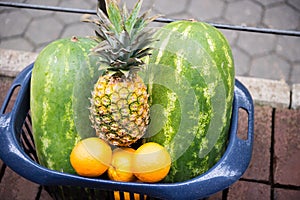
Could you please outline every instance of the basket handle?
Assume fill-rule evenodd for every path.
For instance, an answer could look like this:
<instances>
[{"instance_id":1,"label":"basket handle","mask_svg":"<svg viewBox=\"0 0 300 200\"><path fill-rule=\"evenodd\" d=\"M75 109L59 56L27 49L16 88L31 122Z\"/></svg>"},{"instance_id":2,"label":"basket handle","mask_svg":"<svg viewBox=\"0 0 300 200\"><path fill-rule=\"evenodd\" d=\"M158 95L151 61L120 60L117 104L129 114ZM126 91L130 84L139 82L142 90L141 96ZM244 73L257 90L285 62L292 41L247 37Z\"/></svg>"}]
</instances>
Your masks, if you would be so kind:
<instances>
[{"instance_id":1,"label":"basket handle","mask_svg":"<svg viewBox=\"0 0 300 200\"><path fill-rule=\"evenodd\" d=\"M24 122L17 117L12 115L13 111L23 106L28 107L29 103L29 95L28 91L31 84L25 84L30 81L31 75L31 71L33 66L33 62L23 70L14 80L11 86L8 91L3 103L0 109L0 157L3 161L3 162L9 166L12 166L9 164L15 161L15 157L21 156L22 152L16 153L21 149L14 144L19 144L13 133L13 130L17 128L11 124L12 121L15 120L15 123L19 124ZM12 100L12 97L15 92L16 88L19 88L16 99L14 103L11 111L7 111L8 106ZM27 115L28 110L20 109L24 111L19 113L21 115ZM16 163L16 165L20 165L22 163ZM16 127L21 127L20 125Z\"/></svg>"},{"instance_id":2,"label":"basket handle","mask_svg":"<svg viewBox=\"0 0 300 200\"><path fill-rule=\"evenodd\" d=\"M24 84L24 80L30 79L31 75L31 71L33 67L34 64L32 63L23 70L22 73L18 74L18 75L14 80L11 86L8 91L3 103L0 109L0 114L1 116L4 115L14 93L16 88L20 87L20 89L18 93L18 97L20 97L22 93L20 92L24 92L25 86L27 90L27 88L28 86ZM16 98L16 100L17 102L19 98ZM14 106L16 104L15 102Z\"/></svg>"}]
</instances>

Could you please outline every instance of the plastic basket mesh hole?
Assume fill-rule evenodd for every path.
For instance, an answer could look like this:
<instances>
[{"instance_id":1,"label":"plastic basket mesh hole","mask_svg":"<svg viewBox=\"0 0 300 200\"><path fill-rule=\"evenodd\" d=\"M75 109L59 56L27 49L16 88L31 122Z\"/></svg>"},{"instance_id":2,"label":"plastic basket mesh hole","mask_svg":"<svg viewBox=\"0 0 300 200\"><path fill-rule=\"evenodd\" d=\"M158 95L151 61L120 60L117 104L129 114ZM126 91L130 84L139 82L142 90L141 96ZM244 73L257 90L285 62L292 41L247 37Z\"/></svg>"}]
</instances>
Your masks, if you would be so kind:
<instances>
[{"instance_id":1,"label":"plastic basket mesh hole","mask_svg":"<svg viewBox=\"0 0 300 200\"><path fill-rule=\"evenodd\" d=\"M36 162L38 162L37 154L36 153L34 141L32 133L31 119L30 112L27 115L27 116L24 121L21 131L20 140L20 144L22 147L25 153L32 159Z\"/></svg>"},{"instance_id":2,"label":"plastic basket mesh hole","mask_svg":"<svg viewBox=\"0 0 300 200\"><path fill-rule=\"evenodd\" d=\"M248 139L248 134L247 136L248 130L248 124L243 122L248 122L248 115L247 111L241 108L239 108L238 115L239 116L238 119L238 126L237 135L239 139L246 140Z\"/></svg>"},{"instance_id":3,"label":"plastic basket mesh hole","mask_svg":"<svg viewBox=\"0 0 300 200\"><path fill-rule=\"evenodd\" d=\"M8 99L3 103L4 109L3 115L4 114L11 112L14 104L17 97L17 95L20 89L20 85L15 85L17 86L12 87L9 92Z\"/></svg>"}]
</instances>

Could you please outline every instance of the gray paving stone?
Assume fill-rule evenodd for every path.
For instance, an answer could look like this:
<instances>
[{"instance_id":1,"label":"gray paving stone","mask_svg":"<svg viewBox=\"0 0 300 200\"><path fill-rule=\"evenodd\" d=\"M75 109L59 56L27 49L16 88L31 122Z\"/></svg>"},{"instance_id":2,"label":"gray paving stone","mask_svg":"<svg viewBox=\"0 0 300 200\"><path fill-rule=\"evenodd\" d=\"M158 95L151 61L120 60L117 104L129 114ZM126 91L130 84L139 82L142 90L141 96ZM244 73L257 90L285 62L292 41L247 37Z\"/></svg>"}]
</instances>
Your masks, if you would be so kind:
<instances>
[{"instance_id":1,"label":"gray paving stone","mask_svg":"<svg viewBox=\"0 0 300 200\"><path fill-rule=\"evenodd\" d=\"M0 76L5 76L13 78L23 70L24 68L35 60L37 56L37 53L11 50L0 49L0 58L1 56L0 63Z\"/></svg>"},{"instance_id":2,"label":"gray paving stone","mask_svg":"<svg viewBox=\"0 0 300 200\"><path fill-rule=\"evenodd\" d=\"M262 78L277 80L289 80L289 75L291 67L289 63L283 59L279 57L274 54L269 54L271 55L261 56L263 57L254 58L254 59L250 67L250 70L249 75L253 77L257 77Z\"/></svg>"},{"instance_id":3,"label":"gray paving stone","mask_svg":"<svg viewBox=\"0 0 300 200\"><path fill-rule=\"evenodd\" d=\"M141 11L145 11L149 9L152 9L155 5L154 6L155 2L154 0L144 0L143 3L143 7L142 5ZM129 9L133 8L137 1L135 0L121 0L120 2L123 4L125 2L128 9Z\"/></svg>"},{"instance_id":4,"label":"gray paving stone","mask_svg":"<svg viewBox=\"0 0 300 200\"><path fill-rule=\"evenodd\" d=\"M274 35L270 35L254 33L240 33L237 43L237 45L252 56L264 54L266 54L270 52L275 48L276 42L276 36Z\"/></svg>"},{"instance_id":5,"label":"gray paving stone","mask_svg":"<svg viewBox=\"0 0 300 200\"><path fill-rule=\"evenodd\" d=\"M50 42L41 44L37 46L36 45L35 52L40 52L48 45L46 44L50 44L48 43Z\"/></svg>"},{"instance_id":6,"label":"gray paving stone","mask_svg":"<svg viewBox=\"0 0 300 200\"><path fill-rule=\"evenodd\" d=\"M300 18L300 13L294 10L294 9L287 5L283 4L282 4L277 5L277 6L269 8L266 9L265 14L263 21L267 26L271 28L282 29L295 29L298 27Z\"/></svg>"},{"instance_id":7,"label":"gray paving stone","mask_svg":"<svg viewBox=\"0 0 300 200\"><path fill-rule=\"evenodd\" d=\"M200 1L194 0L179 1L165 0L144 0L143 4L142 11L152 8L152 14L156 14L161 13L168 17L176 19L189 19L193 18L216 23L253 26L257 27L262 26L284 29L296 28L300 29L300 0L204 0ZM257 75L259 77L272 77L277 80L287 76L287 82L298 81L300 76L297 71L299 60L299 37L288 37L278 36L278 43L272 39L268 39L273 35L256 34L260 37L249 36L244 32L223 29L222 31L225 35L233 49L237 74L247 76ZM58 38L75 34L82 35L87 30L79 30L81 26L79 21L81 14L71 14L60 12L39 11L27 9L0 7L0 18L5 20L0 20L0 48L5 48L16 49L39 52L43 47L51 41ZM87 9L95 9L97 1L93 0L87 0L83 1L75 0L55 0L51 1L31 0L11 0L14 2L21 2L45 5L69 7ZM280 60L278 65L282 65L279 71L269 76L272 63L268 65L269 60L262 62L262 55L266 56L266 54L276 57ZM267 64L267 69L250 70L253 64L262 63ZM8 19L6 14L15 12L14 22L6 25ZM137 0L120 0L132 8ZM164 25L159 23L152 23L151 26L156 27ZM282 69L287 65L289 69ZM284 71L284 77L281 71ZM252 73L245 73L248 71Z\"/></svg>"},{"instance_id":8,"label":"gray paving stone","mask_svg":"<svg viewBox=\"0 0 300 200\"><path fill-rule=\"evenodd\" d=\"M24 38L20 37L15 37L17 38L11 38L1 41L1 43L0 43L2 48L9 49L21 50L28 51L34 51L34 46L28 41Z\"/></svg>"},{"instance_id":9,"label":"gray paving stone","mask_svg":"<svg viewBox=\"0 0 300 200\"><path fill-rule=\"evenodd\" d=\"M259 3L264 5L265 6L269 6L276 3L284 2L284 0L253 0Z\"/></svg>"},{"instance_id":10,"label":"gray paving stone","mask_svg":"<svg viewBox=\"0 0 300 200\"><path fill-rule=\"evenodd\" d=\"M91 9L92 4L91 6L90 2L92 1L82 1L76 0L78 1L70 0L63 0L62 2L61 0L59 4L58 4L60 7L73 8L87 9ZM96 6L96 3L94 3L93 6ZM96 0L93 2L97 2ZM95 9L97 8L95 7L94 7Z\"/></svg>"},{"instance_id":11,"label":"gray paving stone","mask_svg":"<svg viewBox=\"0 0 300 200\"><path fill-rule=\"evenodd\" d=\"M47 43L59 38L61 30L62 30L63 26L60 22L51 16L47 16L49 17L40 18L33 21L29 24L28 29L26 32L25 36L33 43L37 46L42 44Z\"/></svg>"},{"instance_id":12,"label":"gray paving stone","mask_svg":"<svg viewBox=\"0 0 300 200\"><path fill-rule=\"evenodd\" d=\"M287 0L287 2L300 11L300 1L298 0Z\"/></svg>"},{"instance_id":13,"label":"gray paving stone","mask_svg":"<svg viewBox=\"0 0 300 200\"><path fill-rule=\"evenodd\" d=\"M243 51L237 48L233 47L232 50L233 55L234 59L235 69L236 75L240 76L244 76L248 74L249 70L250 60L250 56L248 55Z\"/></svg>"},{"instance_id":14,"label":"gray paving stone","mask_svg":"<svg viewBox=\"0 0 300 200\"><path fill-rule=\"evenodd\" d=\"M65 13L62 12L58 13L58 12L53 15L62 23L66 26L67 25L73 23L79 23L80 21L81 16L82 16L81 14Z\"/></svg>"},{"instance_id":15,"label":"gray paving stone","mask_svg":"<svg viewBox=\"0 0 300 200\"><path fill-rule=\"evenodd\" d=\"M26 0L26 3L29 4L43 5L52 6L57 6L60 0L43 1L43 2L40 0ZM26 13L27 11L31 16L35 17L39 17L49 15L53 13L53 11L46 11L40 10L26 9Z\"/></svg>"},{"instance_id":16,"label":"gray paving stone","mask_svg":"<svg viewBox=\"0 0 300 200\"><path fill-rule=\"evenodd\" d=\"M31 20L31 17L24 12L25 11L19 12L16 10L14 10L10 12L4 12L0 14L0 36L3 37L9 37L16 36L20 35L24 33L28 25Z\"/></svg>"},{"instance_id":17,"label":"gray paving stone","mask_svg":"<svg viewBox=\"0 0 300 200\"><path fill-rule=\"evenodd\" d=\"M43 5L53 6L57 6L61 0L57 0L45 1L46 2L39 0L24 0L22 1L28 4L32 4ZM20 1L18 2L23 2L21 1Z\"/></svg>"},{"instance_id":18,"label":"gray paving stone","mask_svg":"<svg viewBox=\"0 0 300 200\"><path fill-rule=\"evenodd\" d=\"M295 109L299 109L300 107L300 84L293 84L292 89L292 97L291 108Z\"/></svg>"},{"instance_id":19,"label":"gray paving stone","mask_svg":"<svg viewBox=\"0 0 300 200\"><path fill-rule=\"evenodd\" d=\"M291 72L291 78L290 82L293 83L300 83L300 63L297 63L293 65Z\"/></svg>"},{"instance_id":20,"label":"gray paving stone","mask_svg":"<svg viewBox=\"0 0 300 200\"><path fill-rule=\"evenodd\" d=\"M92 24L82 23L74 23L76 24L72 24L66 27L62 33L61 38L70 37L75 35L76 36L94 36L94 27L90 25Z\"/></svg>"},{"instance_id":21,"label":"gray paving stone","mask_svg":"<svg viewBox=\"0 0 300 200\"><path fill-rule=\"evenodd\" d=\"M24 3L27 1L25 0L10 0L10 2L13 2Z\"/></svg>"},{"instance_id":22,"label":"gray paving stone","mask_svg":"<svg viewBox=\"0 0 300 200\"><path fill-rule=\"evenodd\" d=\"M92 9L96 9L97 1L95 0L85 0L85 3L89 4L91 10ZM82 2L81 0L80 2Z\"/></svg>"},{"instance_id":23,"label":"gray paving stone","mask_svg":"<svg viewBox=\"0 0 300 200\"><path fill-rule=\"evenodd\" d=\"M236 2L241 0L223 0L226 2Z\"/></svg>"},{"instance_id":24,"label":"gray paving stone","mask_svg":"<svg viewBox=\"0 0 300 200\"><path fill-rule=\"evenodd\" d=\"M31 16L37 19L40 17L48 16L53 14L54 13L56 12L52 11L44 11L29 9L24 10Z\"/></svg>"},{"instance_id":25,"label":"gray paving stone","mask_svg":"<svg viewBox=\"0 0 300 200\"><path fill-rule=\"evenodd\" d=\"M276 51L278 54L283 56L287 59L293 62L300 61L300 38L298 37L294 37L282 36L278 38L278 42L276 47Z\"/></svg>"},{"instance_id":26,"label":"gray paving stone","mask_svg":"<svg viewBox=\"0 0 300 200\"><path fill-rule=\"evenodd\" d=\"M286 108L288 108L290 104L290 87L285 82L273 80L265 79L258 78L244 77L237 76L237 79L241 81L246 87L249 91L256 105L264 105L271 106L277 108L281 107Z\"/></svg>"},{"instance_id":27,"label":"gray paving stone","mask_svg":"<svg viewBox=\"0 0 300 200\"><path fill-rule=\"evenodd\" d=\"M167 17L171 15L174 15L175 13L179 13L183 12L186 8L186 1L179 1L175 3L170 3L169 1L155 0L153 2L153 9L159 13L160 13L166 16Z\"/></svg>"},{"instance_id":28,"label":"gray paving stone","mask_svg":"<svg viewBox=\"0 0 300 200\"><path fill-rule=\"evenodd\" d=\"M188 11L194 15L196 19L204 21L213 20L214 18L218 18L222 16L224 8L225 8L225 2L222 0L201 1L198 0L191 0L190 4L189 5Z\"/></svg>"},{"instance_id":29,"label":"gray paving stone","mask_svg":"<svg viewBox=\"0 0 300 200\"><path fill-rule=\"evenodd\" d=\"M239 35L239 32L230 30L221 29L219 30L223 33L227 40L228 40L229 44L233 46L236 42L237 39Z\"/></svg>"},{"instance_id":30,"label":"gray paving stone","mask_svg":"<svg viewBox=\"0 0 300 200\"><path fill-rule=\"evenodd\" d=\"M229 3L227 6L226 12L224 17L233 24L238 25L243 25L254 26L257 24L261 21L263 9L262 8L259 4L252 2L253 1L241 0L243 1L233 2Z\"/></svg>"},{"instance_id":31,"label":"gray paving stone","mask_svg":"<svg viewBox=\"0 0 300 200\"><path fill-rule=\"evenodd\" d=\"M183 11L183 12L171 14L167 17L172 18L178 20L192 19L196 19L198 18L194 16L196 15L191 14L188 12ZM161 13L157 13L155 14L159 14Z\"/></svg>"}]
</instances>

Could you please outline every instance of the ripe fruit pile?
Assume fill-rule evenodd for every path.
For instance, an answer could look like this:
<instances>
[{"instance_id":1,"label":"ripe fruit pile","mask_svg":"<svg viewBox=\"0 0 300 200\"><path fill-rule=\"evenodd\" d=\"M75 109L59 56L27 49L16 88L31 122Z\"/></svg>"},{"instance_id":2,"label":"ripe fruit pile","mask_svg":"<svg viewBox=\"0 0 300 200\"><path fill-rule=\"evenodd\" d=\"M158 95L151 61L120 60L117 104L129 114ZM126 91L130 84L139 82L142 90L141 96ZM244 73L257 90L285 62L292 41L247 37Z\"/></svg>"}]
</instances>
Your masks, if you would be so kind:
<instances>
[{"instance_id":1,"label":"ripe fruit pile","mask_svg":"<svg viewBox=\"0 0 300 200\"><path fill-rule=\"evenodd\" d=\"M34 139L40 164L53 170L90 177L97 177L106 172L109 178L116 181L131 181L154 182L161 181L173 183L191 179L207 171L221 158L226 148L230 123L234 88L234 66L230 46L221 32L206 23L191 21L178 21L169 24L155 32L144 28L158 16L148 17L148 11L139 16L142 0L138 1L130 13L124 5L121 9L116 0L106 0L107 16L101 9L97 9L98 18L94 19L86 15L83 21L96 24L96 37L64 39L50 43L39 55L32 70L30 101ZM130 148L147 133L146 142L136 149Z\"/></svg>"},{"instance_id":2,"label":"ripe fruit pile","mask_svg":"<svg viewBox=\"0 0 300 200\"><path fill-rule=\"evenodd\" d=\"M170 155L165 148L158 144L153 142L146 143L142 145L136 150L132 148L116 148L112 151L110 145L100 138L94 137L90 137L82 140L76 144L71 153L70 160L72 166L79 175L89 177L98 177L107 171L108 176L111 180L127 182L132 181L137 181L136 179L142 182L146 182L151 183L160 181L165 178L169 171L171 164L171 159Z\"/></svg>"},{"instance_id":3,"label":"ripe fruit pile","mask_svg":"<svg viewBox=\"0 0 300 200\"><path fill-rule=\"evenodd\" d=\"M138 73L143 67L145 63L142 58L149 56L152 49L148 46L154 41L152 32L143 29L157 17L149 17L147 12L140 16L138 15L142 4L142 0L138 1L130 13L125 6L121 9L115 0L106 1L107 15L98 9L98 13L99 18L93 19L88 15L83 21L90 22L96 24L97 28L96 33L99 43L91 50L91 54L99 58L100 64L96 67L103 71L102 73L94 84L91 92L89 113L89 118L98 138L91 138L85 139L76 144L71 153L70 160L72 166L79 175L92 177L99 176L107 170L109 179L117 181L135 181L136 178L143 182L157 182L162 180L168 174L171 164L171 157L164 147L154 142L143 144L136 150L129 147L144 135L149 124L150 112L148 98L147 87ZM112 151L110 145L115 149Z\"/></svg>"}]
</instances>

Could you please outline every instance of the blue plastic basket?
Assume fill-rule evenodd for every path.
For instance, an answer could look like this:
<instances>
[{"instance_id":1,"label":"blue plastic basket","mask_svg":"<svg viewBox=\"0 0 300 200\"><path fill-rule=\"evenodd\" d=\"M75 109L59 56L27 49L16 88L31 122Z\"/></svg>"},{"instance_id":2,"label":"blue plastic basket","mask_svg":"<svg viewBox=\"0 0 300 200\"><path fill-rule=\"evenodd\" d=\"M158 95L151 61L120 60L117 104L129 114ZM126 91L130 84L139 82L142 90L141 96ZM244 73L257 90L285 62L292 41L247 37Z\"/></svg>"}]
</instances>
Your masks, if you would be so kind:
<instances>
[{"instance_id":1,"label":"blue plastic basket","mask_svg":"<svg viewBox=\"0 0 300 200\"><path fill-rule=\"evenodd\" d=\"M124 191L129 192L131 199L134 199L134 193L142 195L146 194L148 198L171 199L199 199L204 198L227 188L239 179L248 167L251 158L253 141L254 111L253 102L251 96L246 88L237 80L235 82L233 109L228 146L222 158L209 170L205 173L193 179L184 182L172 183L156 183L152 184L133 182L117 182L109 180L83 177L59 172L48 169L38 164L31 132L30 107L30 87L31 71L34 65L32 63L22 71L14 81L7 95L0 112L0 157L4 163L18 174L29 180L44 186L54 198L59 199L63 195L72 194L79 199L88 199L81 195L88 195L92 199L114 199L113 191L120 191L122 200ZM239 109L245 110L248 115L248 130L246 139L240 139L237 135ZM5 112L14 91L19 86L17 97L11 112Z\"/></svg>"}]
</instances>

